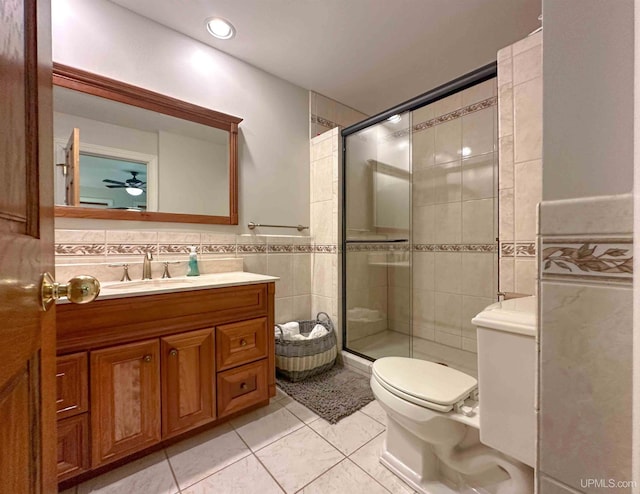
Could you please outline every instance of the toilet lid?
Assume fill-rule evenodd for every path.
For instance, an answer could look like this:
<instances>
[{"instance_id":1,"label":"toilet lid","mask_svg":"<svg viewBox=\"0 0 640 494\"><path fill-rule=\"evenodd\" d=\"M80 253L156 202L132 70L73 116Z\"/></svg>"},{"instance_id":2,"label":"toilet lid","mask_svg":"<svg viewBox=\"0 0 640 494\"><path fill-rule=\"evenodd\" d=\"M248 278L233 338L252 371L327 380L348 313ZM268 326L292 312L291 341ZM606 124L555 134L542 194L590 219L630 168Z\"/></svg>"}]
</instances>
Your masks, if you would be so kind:
<instances>
[{"instance_id":1,"label":"toilet lid","mask_svg":"<svg viewBox=\"0 0 640 494\"><path fill-rule=\"evenodd\" d=\"M467 398L477 387L477 380L471 376L446 366L423 360L403 357L385 357L375 361L372 370L377 379L391 392L415 402L419 401L429 408L429 403L443 406L448 410L456 403ZM439 409L442 407L433 407Z\"/></svg>"}]
</instances>

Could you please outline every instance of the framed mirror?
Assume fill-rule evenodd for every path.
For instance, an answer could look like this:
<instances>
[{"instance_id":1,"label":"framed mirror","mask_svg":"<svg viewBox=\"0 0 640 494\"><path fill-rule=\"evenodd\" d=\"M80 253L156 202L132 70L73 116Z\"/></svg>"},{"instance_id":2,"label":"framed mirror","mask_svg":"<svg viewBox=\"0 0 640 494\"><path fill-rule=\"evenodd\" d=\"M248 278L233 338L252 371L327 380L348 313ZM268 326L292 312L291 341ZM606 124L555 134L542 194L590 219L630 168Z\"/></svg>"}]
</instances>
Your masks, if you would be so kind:
<instances>
[{"instance_id":1,"label":"framed mirror","mask_svg":"<svg viewBox=\"0 0 640 494\"><path fill-rule=\"evenodd\" d=\"M53 72L54 98L55 215L62 217L238 225L238 125L243 119L192 104L125 83L54 62Z\"/></svg>"}]
</instances>

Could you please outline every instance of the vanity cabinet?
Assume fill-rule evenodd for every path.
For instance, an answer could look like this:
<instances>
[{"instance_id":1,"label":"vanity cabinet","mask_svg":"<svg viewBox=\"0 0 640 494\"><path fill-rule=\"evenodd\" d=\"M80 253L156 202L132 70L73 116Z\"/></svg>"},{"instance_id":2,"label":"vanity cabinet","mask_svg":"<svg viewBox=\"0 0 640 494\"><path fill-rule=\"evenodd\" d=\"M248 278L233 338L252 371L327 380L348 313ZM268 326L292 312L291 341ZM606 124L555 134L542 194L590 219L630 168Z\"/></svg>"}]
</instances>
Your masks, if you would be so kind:
<instances>
[{"instance_id":1,"label":"vanity cabinet","mask_svg":"<svg viewBox=\"0 0 640 494\"><path fill-rule=\"evenodd\" d=\"M268 404L269 398L275 395L275 344L273 336L275 286L273 282L237 286L203 289L100 300L84 305L61 304L57 306L58 362L58 468L60 485L63 489L91 477L98 468L101 474L110 464L119 465L129 457L139 456L178 439L189 431L218 423L250 409Z\"/></svg>"},{"instance_id":2,"label":"vanity cabinet","mask_svg":"<svg viewBox=\"0 0 640 494\"><path fill-rule=\"evenodd\" d=\"M162 338L161 343L162 394L164 398L162 402L162 432L164 438L175 435L215 419L215 412L214 345L214 329L211 328Z\"/></svg>"},{"instance_id":3,"label":"vanity cabinet","mask_svg":"<svg viewBox=\"0 0 640 494\"><path fill-rule=\"evenodd\" d=\"M117 346L90 352L92 465L97 466L117 459L157 443L161 437L160 404L160 359L159 342L154 339L140 342Z\"/></svg>"}]
</instances>

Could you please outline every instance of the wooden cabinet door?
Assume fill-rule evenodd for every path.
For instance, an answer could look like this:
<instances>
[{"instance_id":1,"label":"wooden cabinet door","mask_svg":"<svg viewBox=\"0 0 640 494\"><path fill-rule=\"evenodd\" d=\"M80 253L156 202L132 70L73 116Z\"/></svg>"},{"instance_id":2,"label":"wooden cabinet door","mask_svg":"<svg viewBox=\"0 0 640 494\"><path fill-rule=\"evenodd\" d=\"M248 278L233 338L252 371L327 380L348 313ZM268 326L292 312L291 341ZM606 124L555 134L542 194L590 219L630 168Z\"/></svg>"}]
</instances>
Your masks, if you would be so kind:
<instances>
[{"instance_id":1,"label":"wooden cabinet door","mask_svg":"<svg viewBox=\"0 0 640 494\"><path fill-rule=\"evenodd\" d=\"M64 419L58 421L57 429L58 435L58 480L63 480L79 474L89 469L88 426L88 414L85 413Z\"/></svg>"},{"instance_id":2,"label":"wooden cabinet door","mask_svg":"<svg viewBox=\"0 0 640 494\"><path fill-rule=\"evenodd\" d=\"M167 337L161 338L162 372L162 429L163 437L171 436L215 419L215 406L214 401L215 391L214 348L213 329L205 329Z\"/></svg>"},{"instance_id":3,"label":"wooden cabinet door","mask_svg":"<svg viewBox=\"0 0 640 494\"><path fill-rule=\"evenodd\" d=\"M217 326L216 331L216 355L217 363L216 368L218 372L224 370L267 357L268 353L268 339L267 318L263 317L246 321Z\"/></svg>"},{"instance_id":4,"label":"wooden cabinet door","mask_svg":"<svg viewBox=\"0 0 640 494\"><path fill-rule=\"evenodd\" d=\"M160 440L160 373L159 340L155 339L135 343L122 345L90 352L91 394L92 467L96 467L150 446Z\"/></svg>"},{"instance_id":5,"label":"wooden cabinet door","mask_svg":"<svg viewBox=\"0 0 640 494\"><path fill-rule=\"evenodd\" d=\"M4 349L0 363L0 470L1 474L0 493L37 493L54 491L56 479L55 390L55 309L43 314L39 299L40 275L46 271L53 272L53 200L51 35L50 4L49 0L1 0L0 5L0 318L0 348Z\"/></svg>"}]
</instances>

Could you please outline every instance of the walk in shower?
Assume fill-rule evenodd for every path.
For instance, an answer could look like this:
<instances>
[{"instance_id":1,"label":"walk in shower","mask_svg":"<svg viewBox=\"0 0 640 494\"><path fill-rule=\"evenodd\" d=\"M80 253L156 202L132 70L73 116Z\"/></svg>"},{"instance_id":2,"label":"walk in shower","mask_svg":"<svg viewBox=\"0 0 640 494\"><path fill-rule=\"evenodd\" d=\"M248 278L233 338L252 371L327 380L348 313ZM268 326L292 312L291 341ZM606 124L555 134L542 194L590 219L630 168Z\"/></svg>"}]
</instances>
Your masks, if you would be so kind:
<instances>
[{"instance_id":1,"label":"walk in shower","mask_svg":"<svg viewBox=\"0 0 640 494\"><path fill-rule=\"evenodd\" d=\"M495 300L497 289L497 225L498 191L496 66L492 64L402 105L344 130L342 247L343 343L346 350L370 359L386 356L410 356L444 363L476 375L476 337L471 318Z\"/></svg>"}]
</instances>

